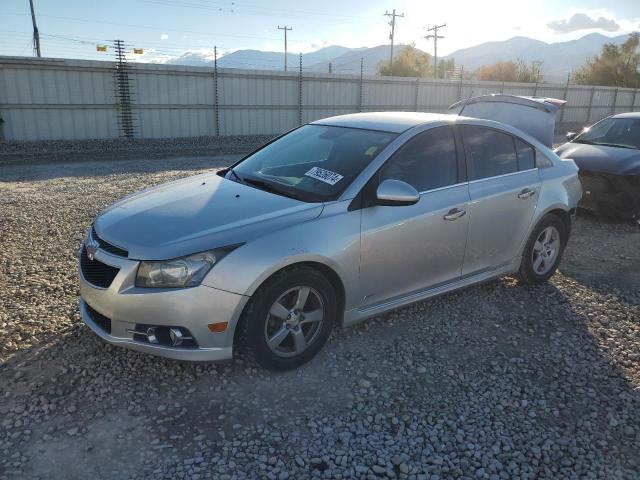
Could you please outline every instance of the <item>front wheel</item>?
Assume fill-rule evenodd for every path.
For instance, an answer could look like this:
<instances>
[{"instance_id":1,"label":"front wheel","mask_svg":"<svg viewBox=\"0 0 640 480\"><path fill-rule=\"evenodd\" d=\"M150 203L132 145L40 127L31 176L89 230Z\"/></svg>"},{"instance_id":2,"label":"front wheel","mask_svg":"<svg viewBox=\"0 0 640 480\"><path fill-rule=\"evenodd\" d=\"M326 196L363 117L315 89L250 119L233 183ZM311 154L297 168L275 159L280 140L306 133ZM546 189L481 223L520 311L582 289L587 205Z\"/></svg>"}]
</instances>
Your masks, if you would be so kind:
<instances>
[{"instance_id":1,"label":"front wheel","mask_svg":"<svg viewBox=\"0 0 640 480\"><path fill-rule=\"evenodd\" d=\"M322 347L328 338L337 315L337 301L335 292L329 281L315 269L303 266L288 269L275 275L264 283L252 297L242 320L238 339L241 350L263 367L273 370L286 370L298 367L311 359Z\"/></svg>"},{"instance_id":2,"label":"front wheel","mask_svg":"<svg viewBox=\"0 0 640 480\"><path fill-rule=\"evenodd\" d=\"M557 215L551 214L547 214L535 227L528 240L523 253L519 274L520 279L525 283L538 284L545 282L554 274L561 260L562 254L568 239L568 234L567 229L563 221Z\"/></svg>"}]
</instances>

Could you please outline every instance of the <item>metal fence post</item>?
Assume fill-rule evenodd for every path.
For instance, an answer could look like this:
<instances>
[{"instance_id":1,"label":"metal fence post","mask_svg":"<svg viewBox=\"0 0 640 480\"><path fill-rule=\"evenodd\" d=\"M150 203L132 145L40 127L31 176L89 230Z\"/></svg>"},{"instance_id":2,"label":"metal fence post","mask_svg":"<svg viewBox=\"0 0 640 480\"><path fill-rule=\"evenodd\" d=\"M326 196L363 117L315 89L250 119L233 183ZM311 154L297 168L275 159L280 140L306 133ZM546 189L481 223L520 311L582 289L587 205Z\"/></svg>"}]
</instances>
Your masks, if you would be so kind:
<instances>
[{"instance_id":1,"label":"metal fence post","mask_svg":"<svg viewBox=\"0 0 640 480\"><path fill-rule=\"evenodd\" d=\"M564 94L564 100L567 102L564 107L561 111L560 123L564 122L565 113L566 111L569 107L567 98L568 94L569 85L571 74L570 72L567 77L567 80L565 85Z\"/></svg>"},{"instance_id":2,"label":"metal fence post","mask_svg":"<svg viewBox=\"0 0 640 480\"><path fill-rule=\"evenodd\" d=\"M217 57L217 46L214 46L214 112L215 134L217 136L219 136L219 99L218 80Z\"/></svg>"},{"instance_id":3,"label":"metal fence post","mask_svg":"<svg viewBox=\"0 0 640 480\"><path fill-rule=\"evenodd\" d=\"M592 109L593 101L595 93L595 85L591 90L590 97L587 114L586 122L589 123L590 121Z\"/></svg>"},{"instance_id":4,"label":"metal fence post","mask_svg":"<svg viewBox=\"0 0 640 480\"><path fill-rule=\"evenodd\" d=\"M298 109L298 125L302 125L302 106L303 94L302 90L303 86L302 77L302 55L300 52L299 57L299 64L298 87L299 94Z\"/></svg>"},{"instance_id":5,"label":"metal fence post","mask_svg":"<svg viewBox=\"0 0 640 480\"><path fill-rule=\"evenodd\" d=\"M464 66L461 66L460 73L460 81L458 87L458 100L462 100L463 90L463 80L464 70Z\"/></svg>"},{"instance_id":6,"label":"metal fence post","mask_svg":"<svg viewBox=\"0 0 640 480\"><path fill-rule=\"evenodd\" d=\"M420 81L420 77L416 77L415 96L415 100L414 104L416 113L418 111L419 97L419 91Z\"/></svg>"},{"instance_id":7,"label":"metal fence post","mask_svg":"<svg viewBox=\"0 0 640 480\"><path fill-rule=\"evenodd\" d=\"M612 115L616 113L615 112L618 94L619 88L617 86L614 92L614 96L611 108L611 112L610 112Z\"/></svg>"},{"instance_id":8,"label":"metal fence post","mask_svg":"<svg viewBox=\"0 0 640 480\"><path fill-rule=\"evenodd\" d=\"M535 97L537 96L538 84L538 82L536 82L534 86L533 95L531 96Z\"/></svg>"},{"instance_id":9,"label":"metal fence post","mask_svg":"<svg viewBox=\"0 0 640 480\"><path fill-rule=\"evenodd\" d=\"M363 82L363 58L361 58L360 65L360 71L359 92L359 112L363 112L363 101L364 97Z\"/></svg>"},{"instance_id":10,"label":"metal fence post","mask_svg":"<svg viewBox=\"0 0 640 480\"><path fill-rule=\"evenodd\" d=\"M637 87L634 91L630 108L630 110L633 110L635 107L636 100L638 91Z\"/></svg>"}]
</instances>

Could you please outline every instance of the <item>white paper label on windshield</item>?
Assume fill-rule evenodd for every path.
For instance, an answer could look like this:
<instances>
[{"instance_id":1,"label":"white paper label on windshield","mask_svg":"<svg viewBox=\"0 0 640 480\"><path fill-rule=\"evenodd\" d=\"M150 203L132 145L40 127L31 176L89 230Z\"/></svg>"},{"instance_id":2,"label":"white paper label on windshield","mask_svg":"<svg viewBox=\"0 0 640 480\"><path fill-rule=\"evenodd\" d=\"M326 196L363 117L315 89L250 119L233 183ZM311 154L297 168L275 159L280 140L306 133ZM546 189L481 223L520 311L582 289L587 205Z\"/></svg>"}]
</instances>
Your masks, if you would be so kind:
<instances>
[{"instance_id":1,"label":"white paper label on windshield","mask_svg":"<svg viewBox=\"0 0 640 480\"><path fill-rule=\"evenodd\" d=\"M330 185L334 185L341 180L343 176L337 173L318 167L314 167L306 172L305 175L316 179L321 181Z\"/></svg>"}]
</instances>

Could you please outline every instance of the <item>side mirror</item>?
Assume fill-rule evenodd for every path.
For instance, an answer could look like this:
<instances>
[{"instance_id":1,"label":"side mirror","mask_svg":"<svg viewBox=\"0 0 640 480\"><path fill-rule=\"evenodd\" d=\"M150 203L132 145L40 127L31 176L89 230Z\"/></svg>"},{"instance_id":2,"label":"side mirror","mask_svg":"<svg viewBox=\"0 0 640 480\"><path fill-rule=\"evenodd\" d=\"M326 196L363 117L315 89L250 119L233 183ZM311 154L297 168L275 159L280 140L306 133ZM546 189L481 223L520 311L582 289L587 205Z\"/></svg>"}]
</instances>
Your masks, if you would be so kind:
<instances>
[{"instance_id":1,"label":"side mirror","mask_svg":"<svg viewBox=\"0 0 640 480\"><path fill-rule=\"evenodd\" d=\"M394 206L412 205L420 201L420 196L418 192L414 187L403 181L391 179L387 179L380 183L376 191L377 205Z\"/></svg>"},{"instance_id":2,"label":"side mirror","mask_svg":"<svg viewBox=\"0 0 640 480\"><path fill-rule=\"evenodd\" d=\"M571 141L577 137L577 133L575 132L568 132L567 131L566 136L567 141Z\"/></svg>"}]
</instances>

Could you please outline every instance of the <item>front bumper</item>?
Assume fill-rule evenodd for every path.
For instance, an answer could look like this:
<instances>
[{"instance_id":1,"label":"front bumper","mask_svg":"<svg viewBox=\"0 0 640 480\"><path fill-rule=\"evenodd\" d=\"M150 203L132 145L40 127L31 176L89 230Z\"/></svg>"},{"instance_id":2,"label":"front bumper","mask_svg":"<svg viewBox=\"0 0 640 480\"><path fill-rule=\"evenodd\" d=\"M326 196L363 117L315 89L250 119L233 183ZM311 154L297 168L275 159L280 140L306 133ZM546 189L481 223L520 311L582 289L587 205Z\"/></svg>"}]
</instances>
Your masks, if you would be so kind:
<instances>
[{"instance_id":1,"label":"front bumper","mask_svg":"<svg viewBox=\"0 0 640 480\"><path fill-rule=\"evenodd\" d=\"M231 359L235 326L249 297L201 285L196 287L177 289L152 289L135 287L135 276L139 262L97 250L95 260L119 269L110 285L106 288L97 287L86 279L79 264L80 290L81 296L80 309L84 322L101 338L108 343L138 351L179 360L196 361L218 361ZM160 327L180 327L188 330L197 344L188 348L150 343L134 333L140 330L140 325L152 325ZM227 330L217 333L209 331L208 324L228 322ZM105 328L104 321L109 321L109 328Z\"/></svg>"},{"instance_id":2,"label":"front bumper","mask_svg":"<svg viewBox=\"0 0 640 480\"><path fill-rule=\"evenodd\" d=\"M580 205L582 208L600 211L608 216L629 219L640 219L640 175L614 175L580 170L580 178L584 192Z\"/></svg>"}]
</instances>

